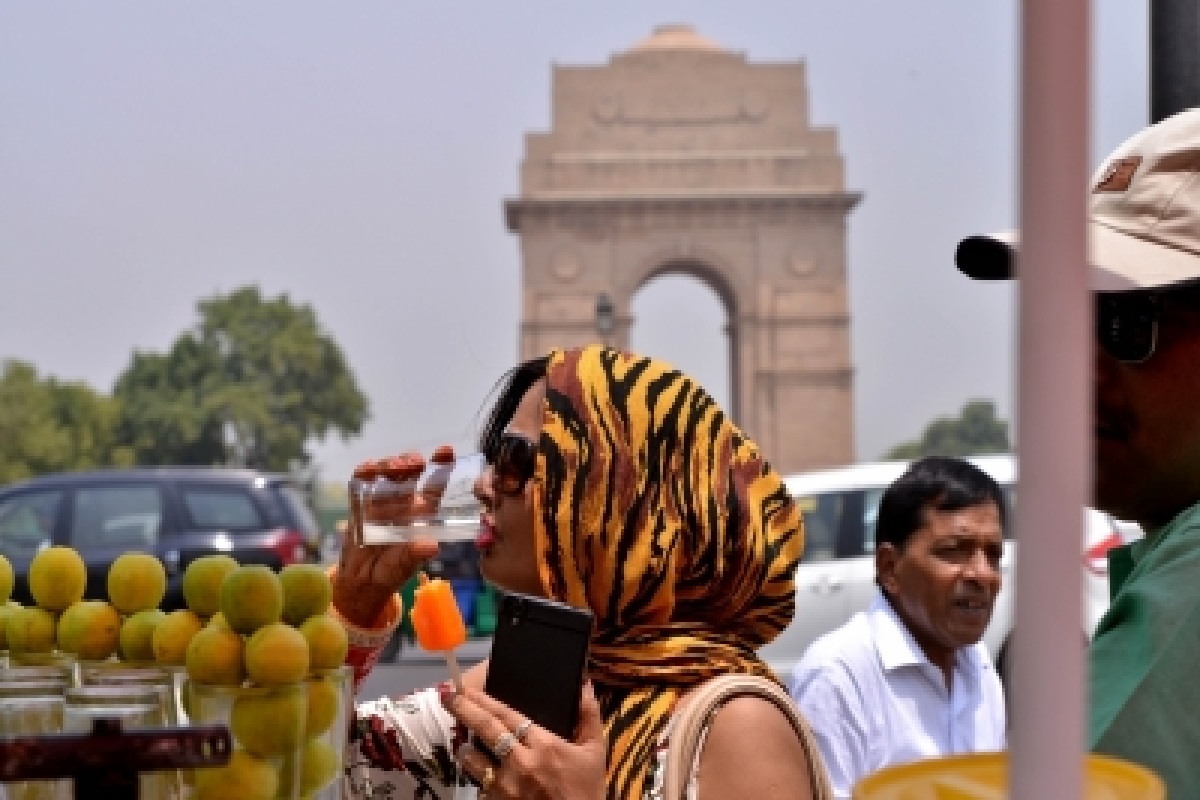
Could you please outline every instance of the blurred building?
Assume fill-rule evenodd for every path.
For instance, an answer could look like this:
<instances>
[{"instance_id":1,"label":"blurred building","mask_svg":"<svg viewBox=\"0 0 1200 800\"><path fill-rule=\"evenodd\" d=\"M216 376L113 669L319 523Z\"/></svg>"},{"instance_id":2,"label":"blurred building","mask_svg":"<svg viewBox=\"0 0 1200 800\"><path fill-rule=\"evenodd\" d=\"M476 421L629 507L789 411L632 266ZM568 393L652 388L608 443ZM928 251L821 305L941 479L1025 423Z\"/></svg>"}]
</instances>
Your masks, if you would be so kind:
<instances>
[{"instance_id":1,"label":"blurred building","mask_svg":"<svg viewBox=\"0 0 1200 800\"><path fill-rule=\"evenodd\" d=\"M519 197L505 201L506 225L520 237L522 257L521 358L593 341L628 347L631 296L651 279L667 273L683 273L707 283L720 298L727 312L732 416L760 444L774 465L786 472L853 462L853 375L846 273L846 220L861 195L846 190L836 129L810 126L804 62L754 63L681 25L661 26L648 38L598 66L553 66L552 130L527 134ZM680 309L678 325L688 326L687 309Z\"/></svg>"}]
</instances>

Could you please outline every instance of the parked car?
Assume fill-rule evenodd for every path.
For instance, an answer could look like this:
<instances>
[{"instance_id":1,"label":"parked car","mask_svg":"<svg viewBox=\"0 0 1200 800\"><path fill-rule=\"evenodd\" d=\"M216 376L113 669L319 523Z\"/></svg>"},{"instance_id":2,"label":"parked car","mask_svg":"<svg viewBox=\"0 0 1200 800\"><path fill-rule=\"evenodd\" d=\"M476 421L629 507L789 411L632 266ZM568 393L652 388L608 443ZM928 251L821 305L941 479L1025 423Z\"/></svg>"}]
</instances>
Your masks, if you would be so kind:
<instances>
[{"instance_id":1,"label":"parked car","mask_svg":"<svg viewBox=\"0 0 1200 800\"><path fill-rule=\"evenodd\" d=\"M10 560L16 574L15 600L29 602L27 575L29 563L40 550L53 545L68 545L79 552L88 566L87 598L106 599L106 577L110 563L124 552L139 551L156 554L166 567L169 585L162 606L169 610L183 607L182 573L194 558L224 552L243 564L265 564L276 570L293 563L313 560L320 528L299 489L288 477L246 469L168 467L105 470L48 475L0 488L0 552Z\"/></svg>"},{"instance_id":2,"label":"parked car","mask_svg":"<svg viewBox=\"0 0 1200 800\"><path fill-rule=\"evenodd\" d=\"M796 573L796 613L786 631L759 652L780 674L787 677L811 641L846 622L855 613L868 607L875 589L874 532L880 499L886 487L906 470L908 462L879 462L786 476L787 487L799 504L805 520L806 547ZM1142 535L1136 524L1119 521L1097 510L1085 509L1085 533L1081 556L1085 607L1080 630L1089 637L1108 605L1106 550ZM1001 566L1004 582L983 640L1003 677L1006 673L1008 644L1013 622L1013 568L1016 556L1016 541L1007 540ZM995 479L1006 491L1011 509L1015 494L1015 462L1011 456L990 456L969 459ZM1011 516L1008 535L1013 535Z\"/></svg>"}]
</instances>

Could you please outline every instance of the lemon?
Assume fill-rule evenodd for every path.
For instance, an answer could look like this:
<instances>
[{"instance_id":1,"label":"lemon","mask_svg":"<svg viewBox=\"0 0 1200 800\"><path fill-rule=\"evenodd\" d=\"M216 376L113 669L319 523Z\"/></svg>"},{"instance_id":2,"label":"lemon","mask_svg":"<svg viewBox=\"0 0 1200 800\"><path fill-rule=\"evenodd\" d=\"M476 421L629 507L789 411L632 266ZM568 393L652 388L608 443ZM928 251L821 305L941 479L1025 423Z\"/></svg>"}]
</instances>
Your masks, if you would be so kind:
<instances>
[{"instance_id":1,"label":"lemon","mask_svg":"<svg viewBox=\"0 0 1200 800\"><path fill-rule=\"evenodd\" d=\"M75 602L63 612L57 622L57 643L61 651L72 653L85 660L104 660L118 651L121 619L115 608L108 602L97 600Z\"/></svg>"},{"instance_id":2,"label":"lemon","mask_svg":"<svg viewBox=\"0 0 1200 800\"><path fill-rule=\"evenodd\" d=\"M251 634L262 626L280 621L283 608L283 589L279 577L266 566L258 565L238 566L227 573L221 583L220 596L220 610L229 626L238 633Z\"/></svg>"},{"instance_id":3,"label":"lemon","mask_svg":"<svg viewBox=\"0 0 1200 800\"><path fill-rule=\"evenodd\" d=\"M301 789L302 794L306 795L317 791L328 785L337 777L340 767L337 751L329 744L319 739L313 739L308 741L305 747L302 766Z\"/></svg>"},{"instance_id":4,"label":"lemon","mask_svg":"<svg viewBox=\"0 0 1200 800\"><path fill-rule=\"evenodd\" d=\"M276 794L279 783L276 768L270 763L243 750L234 750L228 763L221 767L194 770L195 791L192 795L193 800L271 800Z\"/></svg>"},{"instance_id":5,"label":"lemon","mask_svg":"<svg viewBox=\"0 0 1200 800\"><path fill-rule=\"evenodd\" d=\"M308 691L305 736L309 738L319 736L329 729L337 717L340 701L340 694L336 685L329 681L321 678L316 678L308 681Z\"/></svg>"},{"instance_id":6,"label":"lemon","mask_svg":"<svg viewBox=\"0 0 1200 800\"><path fill-rule=\"evenodd\" d=\"M277 622L260 627L246 642L245 658L247 674L254 683L265 686L289 684L302 681L309 672L310 662L308 642L300 631L285 623Z\"/></svg>"},{"instance_id":7,"label":"lemon","mask_svg":"<svg viewBox=\"0 0 1200 800\"><path fill-rule=\"evenodd\" d=\"M236 741L250 753L265 757L282 755L294 751L302 741L306 720L307 694L301 691L241 695L234 702L230 711L229 727Z\"/></svg>"},{"instance_id":8,"label":"lemon","mask_svg":"<svg viewBox=\"0 0 1200 800\"><path fill-rule=\"evenodd\" d=\"M14 587L14 572L10 561L4 556L0 554L0 605L7 602L10 598Z\"/></svg>"},{"instance_id":9,"label":"lemon","mask_svg":"<svg viewBox=\"0 0 1200 800\"><path fill-rule=\"evenodd\" d=\"M244 642L240 635L226 628L208 625L203 628L192 637L186 649L185 660L189 678L199 684L239 686L245 678L244 653Z\"/></svg>"},{"instance_id":10,"label":"lemon","mask_svg":"<svg viewBox=\"0 0 1200 800\"><path fill-rule=\"evenodd\" d=\"M185 602L188 608L200 616L207 618L217 612L220 606L220 594L222 582L227 574L239 566L235 559L227 555L218 554L198 557L189 563L184 572L182 583L182 590Z\"/></svg>"},{"instance_id":11,"label":"lemon","mask_svg":"<svg viewBox=\"0 0 1200 800\"><path fill-rule=\"evenodd\" d=\"M344 626L335 618L325 613L308 618L300 627L300 631L308 642L310 654L310 668L314 670L332 669L344 664L348 651L348 637Z\"/></svg>"},{"instance_id":12,"label":"lemon","mask_svg":"<svg viewBox=\"0 0 1200 800\"><path fill-rule=\"evenodd\" d=\"M51 611L61 611L83 598L86 585L86 565L76 550L63 546L52 546L41 551L31 561L28 574L29 588L36 605Z\"/></svg>"},{"instance_id":13,"label":"lemon","mask_svg":"<svg viewBox=\"0 0 1200 800\"><path fill-rule=\"evenodd\" d=\"M56 616L42 607L19 607L8 617L6 625L6 635L9 651L15 654L38 653L50 653L54 648L56 631Z\"/></svg>"},{"instance_id":14,"label":"lemon","mask_svg":"<svg viewBox=\"0 0 1200 800\"><path fill-rule=\"evenodd\" d=\"M8 648L7 635L7 621L14 613L17 609L21 608L20 604L10 600L0 606L0 649L4 649Z\"/></svg>"},{"instance_id":15,"label":"lemon","mask_svg":"<svg viewBox=\"0 0 1200 800\"><path fill-rule=\"evenodd\" d=\"M121 555L110 565L107 576L108 597L113 606L124 615L158 607L166 593L167 578L165 569L161 561L153 555L139 552L130 552Z\"/></svg>"},{"instance_id":16,"label":"lemon","mask_svg":"<svg viewBox=\"0 0 1200 800\"><path fill-rule=\"evenodd\" d=\"M159 609L148 609L131 614L122 624L119 636L119 653L122 660L141 663L155 661L152 639L155 628L167 617L166 613Z\"/></svg>"},{"instance_id":17,"label":"lemon","mask_svg":"<svg viewBox=\"0 0 1200 800\"><path fill-rule=\"evenodd\" d=\"M283 621L296 627L312 616L325 613L331 601L332 595L331 582L322 568L314 564L292 564L283 568L279 574L284 594Z\"/></svg>"},{"instance_id":18,"label":"lemon","mask_svg":"<svg viewBox=\"0 0 1200 800\"><path fill-rule=\"evenodd\" d=\"M167 614L154 629L151 640L155 661L160 665L185 666L187 648L192 638L203 626L201 619L190 610L182 609Z\"/></svg>"}]
</instances>

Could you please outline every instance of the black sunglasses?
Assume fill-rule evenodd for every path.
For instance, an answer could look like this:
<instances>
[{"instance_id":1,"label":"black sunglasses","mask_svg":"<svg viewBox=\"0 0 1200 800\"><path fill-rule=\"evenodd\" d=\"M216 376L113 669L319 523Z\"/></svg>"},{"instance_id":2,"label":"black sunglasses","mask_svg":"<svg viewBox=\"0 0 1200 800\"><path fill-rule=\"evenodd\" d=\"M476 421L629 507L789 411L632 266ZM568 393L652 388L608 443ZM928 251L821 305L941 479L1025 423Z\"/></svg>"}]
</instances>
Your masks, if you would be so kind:
<instances>
[{"instance_id":1,"label":"black sunglasses","mask_svg":"<svg viewBox=\"0 0 1200 800\"><path fill-rule=\"evenodd\" d=\"M1096 320L1098 343L1102 349L1116 360L1127 363L1140 363L1149 359L1155 351L1158 335L1158 325L1162 310L1162 298L1159 293L1129 293L1097 294Z\"/></svg>"},{"instance_id":2,"label":"black sunglasses","mask_svg":"<svg viewBox=\"0 0 1200 800\"><path fill-rule=\"evenodd\" d=\"M486 461L493 468L496 490L503 494L510 495L520 494L535 471L537 450L537 444L529 438L513 433L503 433L500 437L484 454Z\"/></svg>"}]
</instances>

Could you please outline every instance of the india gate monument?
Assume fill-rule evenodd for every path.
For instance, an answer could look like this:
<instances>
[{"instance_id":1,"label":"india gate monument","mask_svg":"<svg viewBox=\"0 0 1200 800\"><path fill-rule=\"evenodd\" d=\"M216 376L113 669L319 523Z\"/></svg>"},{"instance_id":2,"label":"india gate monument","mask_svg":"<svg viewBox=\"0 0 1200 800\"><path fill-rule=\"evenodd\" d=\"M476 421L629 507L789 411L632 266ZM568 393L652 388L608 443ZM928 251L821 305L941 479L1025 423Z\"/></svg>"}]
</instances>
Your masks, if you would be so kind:
<instances>
[{"instance_id":1,"label":"india gate monument","mask_svg":"<svg viewBox=\"0 0 1200 800\"><path fill-rule=\"evenodd\" d=\"M667 273L691 276L712 288L726 311L729 352L712 354L730 363L730 416L757 441L772 464L784 473L854 462L853 392L846 254L846 218L861 196L846 189L836 129L810 126L805 66L802 61L754 63L681 25L664 26L602 66L553 66L551 131L527 134L518 196L504 202L507 227L519 237L522 261L521 359L597 341L628 349L633 295L648 282ZM690 325L686 307L676 323Z\"/></svg>"}]
</instances>

